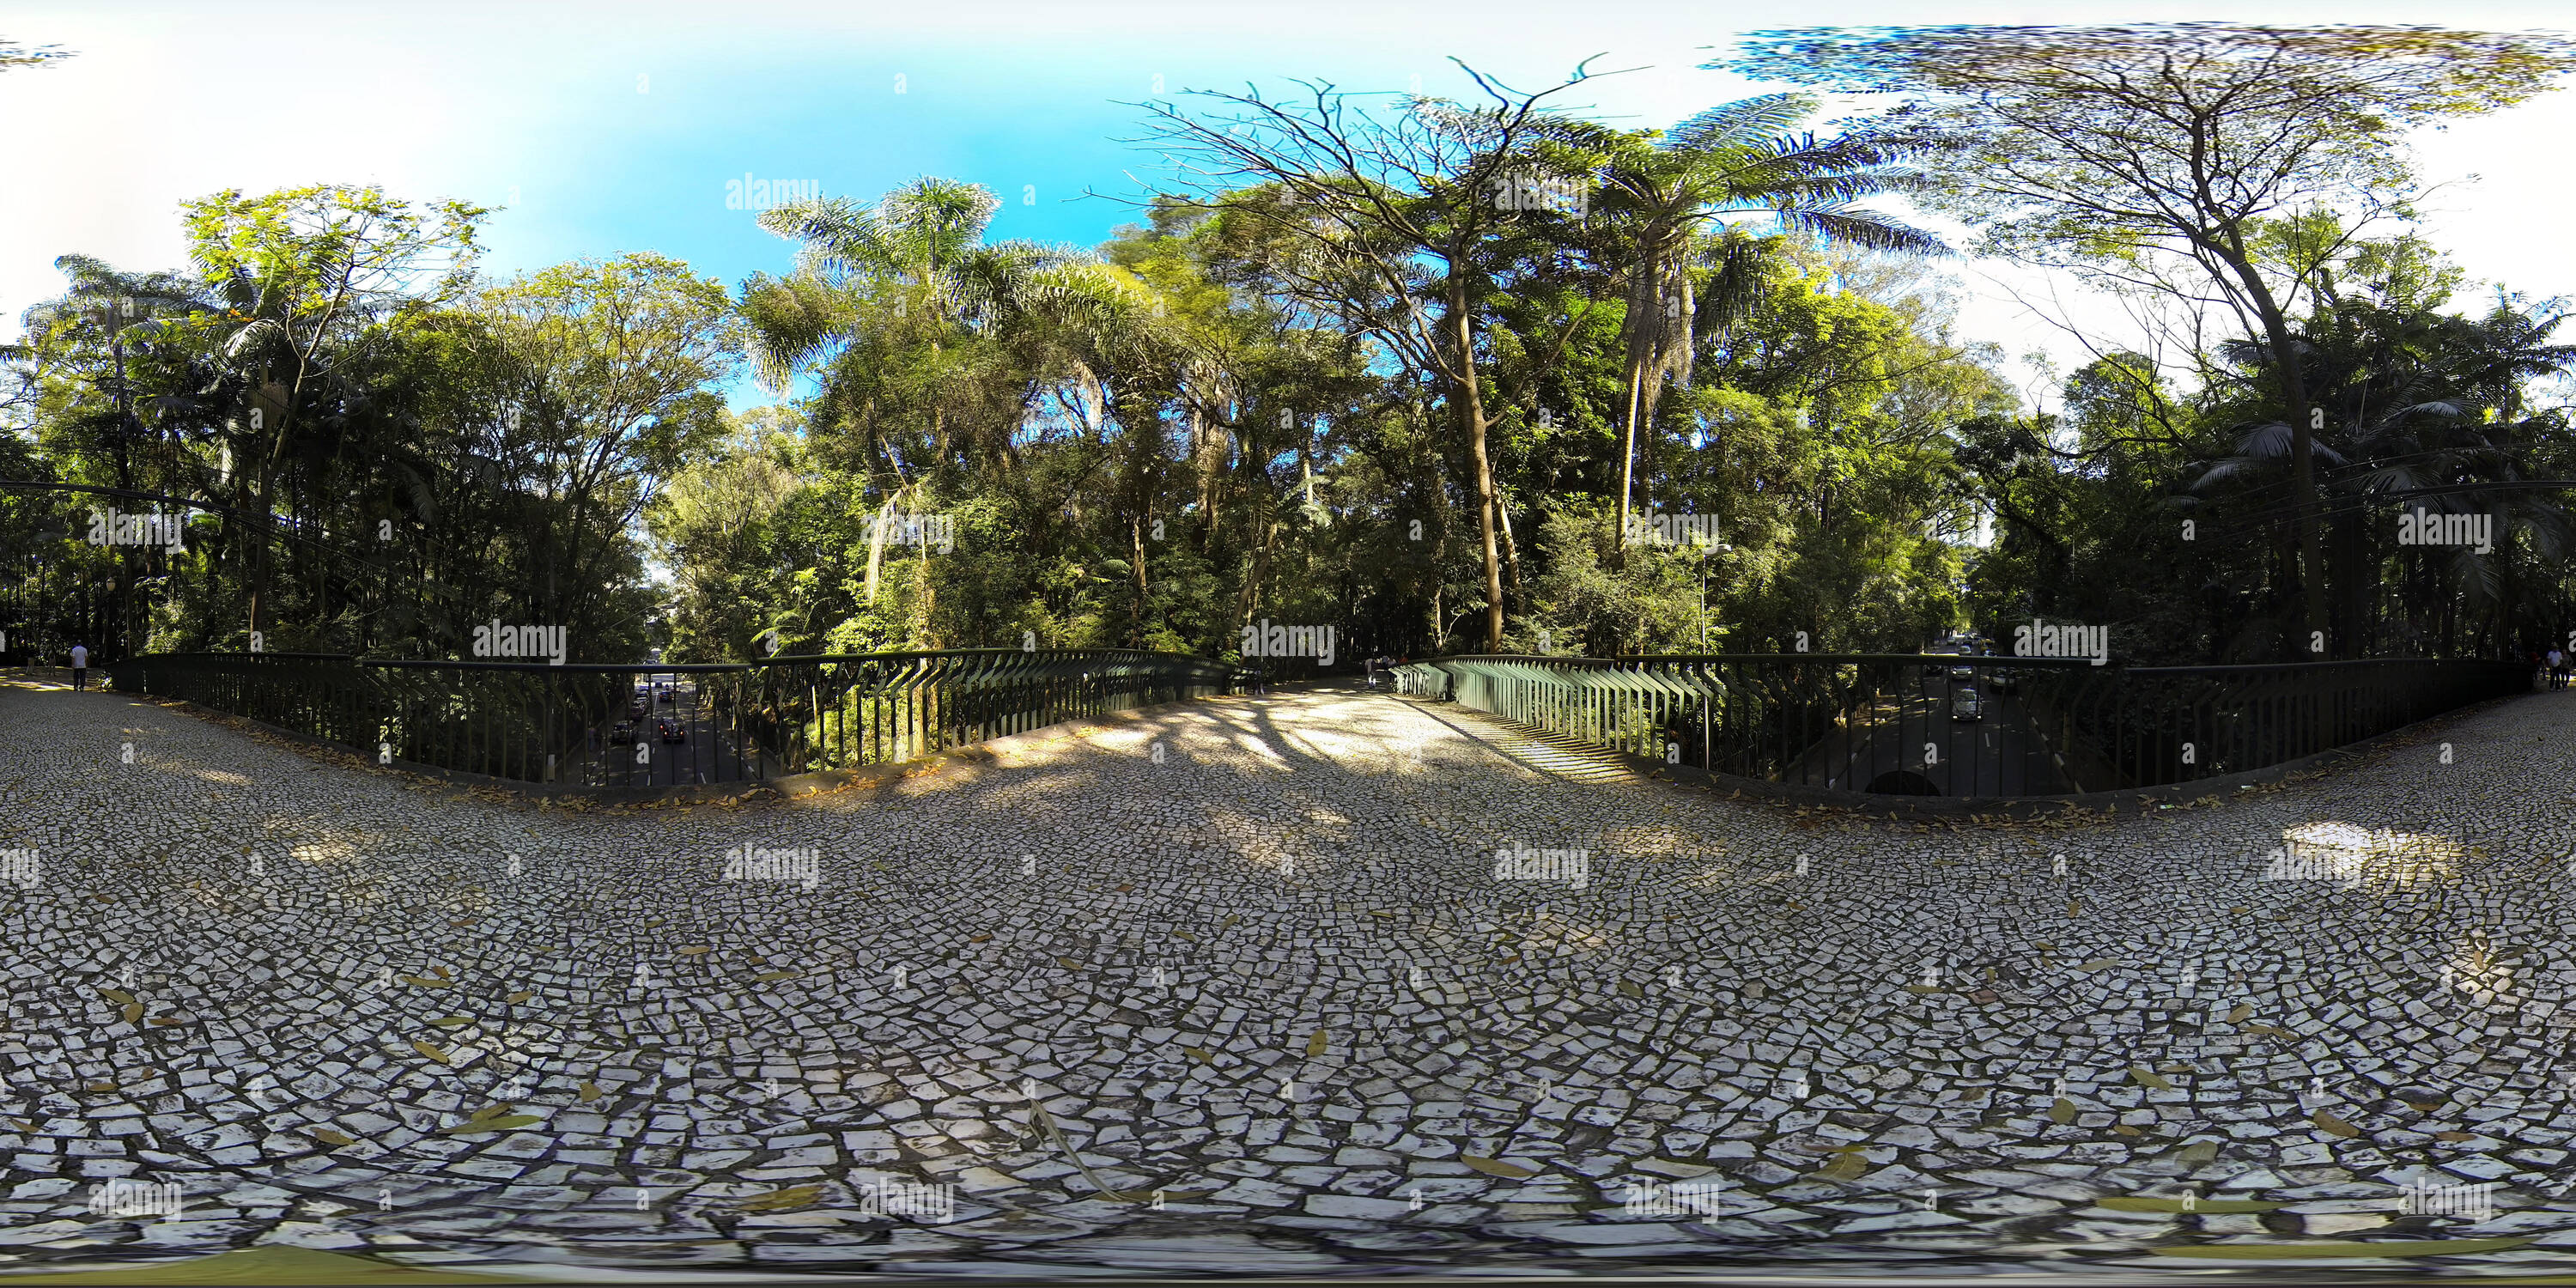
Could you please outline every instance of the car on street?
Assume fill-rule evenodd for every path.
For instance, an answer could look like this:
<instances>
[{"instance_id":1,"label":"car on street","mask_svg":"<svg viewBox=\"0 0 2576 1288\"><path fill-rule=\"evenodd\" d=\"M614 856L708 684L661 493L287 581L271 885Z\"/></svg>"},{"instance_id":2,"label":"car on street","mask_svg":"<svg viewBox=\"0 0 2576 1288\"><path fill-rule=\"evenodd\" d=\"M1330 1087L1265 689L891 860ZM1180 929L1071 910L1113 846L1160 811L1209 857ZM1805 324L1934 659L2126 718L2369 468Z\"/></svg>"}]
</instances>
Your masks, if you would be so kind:
<instances>
[{"instance_id":1,"label":"car on street","mask_svg":"<svg viewBox=\"0 0 2576 1288\"><path fill-rule=\"evenodd\" d=\"M1952 681L1964 682L1975 679L1975 671L1973 667L1966 665L1957 665L1950 668L1949 677Z\"/></svg>"},{"instance_id":2,"label":"car on street","mask_svg":"<svg viewBox=\"0 0 2576 1288\"><path fill-rule=\"evenodd\" d=\"M655 731L660 740L665 743L680 743L686 740L686 732L684 726L678 721L669 717L659 717L654 722Z\"/></svg>"},{"instance_id":3,"label":"car on street","mask_svg":"<svg viewBox=\"0 0 2576 1288\"><path fill-rule=\"evenodd\" d=\"M1974 689L1961 689L1954 693L1951 700L1951 719L1955 721L1981 721L1985 713L1985 698Z\"/></svg>"},{"instance_id":4,"label":"car on street","mask_svg":"<svg viewBox=\"0 0 2576 1288\"><path fill-rule=\"evenodd\" d=\"M619 721L610 731L609 742L614 745L632 744L637 741L637 726L635 721Z\"/></svg>"}]
</instances>

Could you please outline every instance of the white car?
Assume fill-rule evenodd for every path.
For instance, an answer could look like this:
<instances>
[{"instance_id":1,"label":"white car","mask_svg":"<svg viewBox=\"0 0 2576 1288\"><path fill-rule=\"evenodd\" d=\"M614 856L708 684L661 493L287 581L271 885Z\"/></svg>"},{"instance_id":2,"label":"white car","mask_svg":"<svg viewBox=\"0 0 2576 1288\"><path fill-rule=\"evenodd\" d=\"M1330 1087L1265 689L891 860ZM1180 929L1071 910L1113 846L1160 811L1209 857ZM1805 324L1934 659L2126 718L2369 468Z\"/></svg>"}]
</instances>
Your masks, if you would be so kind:
<instances>
[{"instance_id":1,"label":"white car","mask_svg":"<svg viewBox=\"0 0 2576 1288\"><path fill-rule=\"evenodd\" d=\"M1985 712L1985 699L1974 689L1960 689L1952 695L1950 716L1953 721L1981 721Z\"/></svg>"}]
</instances>

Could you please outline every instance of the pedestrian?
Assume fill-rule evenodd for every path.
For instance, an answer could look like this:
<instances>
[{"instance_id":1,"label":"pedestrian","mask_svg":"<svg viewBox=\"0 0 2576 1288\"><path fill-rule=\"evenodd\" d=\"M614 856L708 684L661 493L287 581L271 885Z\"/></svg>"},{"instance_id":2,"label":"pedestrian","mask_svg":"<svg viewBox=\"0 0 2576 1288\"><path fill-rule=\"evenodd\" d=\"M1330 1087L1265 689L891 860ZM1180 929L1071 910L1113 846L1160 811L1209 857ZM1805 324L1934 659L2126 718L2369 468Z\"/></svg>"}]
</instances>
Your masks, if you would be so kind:
<instances>
[{"instance_id":1,"label":"pedestrian","mask_svg":"<svg viewBox=\"0 0 2576 1288\"><path fill-rule=\"evenodd\" d=\"M88 651L85 646L75 643L70 651L75 692L85 689L86 672L88 664Z\"/></svg>"},{"instance_id":2,"label":"pedestrian","mask_svg":"<svg viewBox=\"0 0 2576 1288\"><path fill-rule=\"evenodd\" d=\"M2568 675L2567 656L2560 647L2554 645L2548 650L2547 659L2550 676L2550 686L2553 690L2563 689L2566 685Z\"/></svg>"}]
</instances>

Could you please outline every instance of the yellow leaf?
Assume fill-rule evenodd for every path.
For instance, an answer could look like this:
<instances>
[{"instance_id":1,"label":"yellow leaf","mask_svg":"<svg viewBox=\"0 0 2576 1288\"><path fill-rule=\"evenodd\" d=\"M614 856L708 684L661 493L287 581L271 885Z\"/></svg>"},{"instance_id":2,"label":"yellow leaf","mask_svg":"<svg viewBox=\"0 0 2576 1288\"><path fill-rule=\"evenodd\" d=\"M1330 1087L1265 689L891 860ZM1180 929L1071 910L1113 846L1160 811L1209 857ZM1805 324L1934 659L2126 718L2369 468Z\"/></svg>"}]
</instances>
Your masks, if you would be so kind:
<instances>
[{"instance_id":1,"label":"yellow leaf","mask_svg":"<svg viewBox=\"0 0 2576 1288\"><path fill-rule=\"evenodd\" d=\"M968 942L973 943L977 943L988 942L993 936L989 934L981 934L983 935L970 936Z\"/></svg>"},{"instance_id":2,"label":"yellow leaf","mask_svg":"<svg viewBox=\"0 0 2576 1288\"><path fill-rule=\"evenodd\" d=\"M472 1017L459 1015L433 1018L427 1022L440 1027L452 1028L462 1026L474 1022Z\"/></svg>"},{"instance_id":3,"label":"yellow leaf","mask_svg":"<svg viewBox=\"0 0 2576 1288\"><path fill-rule=\"evenodd\" d=\"M2296 1035L2288 1030L2265 1024L2256 1023L2244 1026L2248 1032L2271 1036L2284 1040L2296 1041Z\"/></svg>"},{"instance_id":4,"label":"yellow leaf","mask_svg":"<svg viewBox=\"0 0 2576 1288\"><path fill-rule=\"evenodd\" d=\"M2474 1139L2473 1133L2458 1131L2446 1131L2434 1133L2434 1138L2449 1143L2457 1143Z\"/></svg>"},{"instance_id":5,"label":"yellow leaf","mask_svg":"<svg viewBox=\"0 0 2576 1288\"><path fill-rule=\"evenodd\" d=\"M421 976L396 976L399 981L418 987L427 988L443 988L452 986L453 981Z\"/></svg>"},{"instance_id":6,"label":"yellow leaf","mask_svg":"<svg viewBox=\"0 0 2576 1288\"><path fill-rule=\"evenodd\" d=\"M101 1082L87 1085L85 1090L91 1093L103 1094L115 1092L116 1088L112 1083Z\"/></svg>"},{"instance_id":7,"label":"yellow leaf","mask_svg":"<svg viewBox=\"0 0 2576 1288\"><path fill-rule=\"evenodd\" d=\"M505 1115L494 1117L473 1119L468 1122L438 1129L441 1134L466 1135L512 1130L535 1124L543 1120L537 1115Z\"/></svg>"},{"instance_id":8,"label":"yellow leaf","mask_svg":"<svg viewBox=\"0 0 2576 1288\"><path fill-rule=\"evenodd\" d=\"M2095 1200L2099 1206L2118 1211L2159 1212L2191 1212L2221 1214L2247 1214L2273 1211L2287 1205L2281 1203L2227 1199L2115 1196Z\"/></svg>"},{"instance_id":9,"label":"yellow leaf","mask_svg":"<svg viewBox=\"0 0 2576 1288\"><path fill-rule=\"evenodd\" d=\"M354 1143L354 1138L335 1130L324 1128L309 1129L309 1134L315 1139L326 1145L335 1147L344 1146Z\"/></svg>"},{"instance_id":10,"label":"yellow leaf","mask_svg":"<svg viewBox=\"0 0 2576 1288\"><path fill-rule=\"evenodd\" d=\"M449 1063L448 1054L434 1045L421 1041L415 1040L410 1044L415 1051L437 1062L444 1064Z\"/></svg>"},{"instance_id":11,"label":"yellow leaf","mask_svg":"<svg viewBox=\"0 0 2576 1288\"><path fill-rule=\"evenodd\" d=\"M2139 1128L2125 1124L2115 1124L2113 1130L2118 1134L2134 1137L2143 1134Z\"/></svg>"},{"instance_id":12,"label":"yellow leaf","mask_svg":"<svg viewBox=\"0 0 2576 1288\"><path fill-rule=\"evenodd\" d=\"M2167 1256L2218 1259L2334 1258L2398 1258L2471 1254L2506 1250L2529 1244L2540 1236L2526 1235L2478 1239L2456 1239L2413 1241L2328 1241L2297 1243L2220 1244L2150 1247L2146 1251Z\"/></svg>"},{"instance_id":13,"label":"yellow leaf","mask_svg":"<svg viewBox=\"0 0 2576 1288\"><path fill-rule=\"evenodd\" d=\"M2230 1023L2240 1023L2252 1014L2254 1009L2250 1004L2239 1004L2228 1013L2226 1020Z\"/></svg>"},{"instance_id":14,"label":"yellow leaf","mask_svg":"<svg viewBox=\"0 0 2576 1288\"><path fill-rule=\"evenodd\" d=\"M1241 919L1240 914L1229 914L1221 920L1221 925L1230 927L1239 923Z\"/></svg>"},{"instance_id":15,"label":"yellow leaf","mask_svg":"<svg viewBox=\"0 0 2576 1288\"><path fill-rule=\"evenodd\" d=\"M771 982L798 977L802 972L790 969L767 972L754 977L754 982Z\"/></svg>"},{"instance_id":16,"label":"yellow leaf","mask_svg":"<svg viewBox=\"0 0 2576 1288\"><path fill-rule=\"evenodd\" d=\"M1480 1173L1508 1179L1524 1179L1539 1175L1536 1170L1503 1161L1461 1154L1458 1161Z\"/></svg>"},{"instance_id":17,"label":"yellow leaf","mask_svg":"<svg viewBox=\"0 0 2576 1288\"><path fill-rule=\"evenodd\" d=\"M519 991L509 995L507 1000L512 1004L522 1004L534 998L536 994L532 991Z\"/></svg>"},{"instance_id":18,"label":"yellow leaf","mask_svg":"<svg viewBox=\"0 0 2576 1288\"><path fill-rule=\"evenodd\" d=\"M1328 1048L1328 1035L1326 1031L1318 1029L1310 1038L1306 1046L1306 1056L1310 1059L1321 1057Z\"/></svg>"},{"instance_id":19,"label":"yellow leaf","mask_svg":"<svg viewBox=\"0 0 2576 1288\"><path fill-rule=\"evenodd\" d=\"M1196 1047L1185 1046L1181 1049L1191 1058L1203 1064L1213 1065L1214 1061L1208 1052Z\"/></svg>"},{"instance_id":20,"label":"yellow leaf","mask_svg":"<svg viewBox=\"0 0 2576 1288\"><path fill-rule=\"evenodd\" d=\"M1868 1161L1859 1151L1842 1154L1820 1171L1817 1175L1834 1180L1850 1180L1858 1178L1867 1171Z\"/></svg>"},{"instance_id":21,"label":"yellow leaf","mask_svg":"<svg viewBox=\"0 0 2576 1288\"><path fill-rule=\"evenodd\" d=\"M164 1027L177 1027L183 1022L178 1019L169 1017L154 1017L149 1021L153 1026Z\"/></svg>"},{"instance_id":22,"label":"yellow leaf","mask_svg":"<svg viewBox=\"0 0 2576 1288\"><path fill-rule=\"evenodd\" d=\"M1618 986L1618 991L1624 995L1634 998L1641 998L1645 996L1644 989L1632 980L1620 980Z\"/></svg>"},{"instance_id":23,"label":"yellow leaf","mask_svg":"<svg viewBox=\"0 0 2576 1288\"><path fill-rule=\"evenodd\" d=\"M143 1014L144 1008L140 1003L129 1003L122 1008L122 1014L125 1022L131 1024L137 1022Z\"/></svg>"},{"instance_id":24,"label":"yellow leaf","mask_svg":"<svg viewBox=\"0 0 2576 1288\"><path fill-rule=\"evenodd\" d=\"M124 991L115 989L105 989L101 991L107 999L120 1004L132 1004L137 1000L130 994Z\"/></svg>"},{"instance_id":25,"label":"yellow leaf","mask_svg":"<svg viewBox=\"0 0 2576 1288\"><path fill-rule=\"evenodd\" d=\"M2338 1137L2348 1139L2363 1135L2362 1130L2320 1108L2311 1114L2312 1120L2318 1128Z\"/></svg>"},{"instance_id":26,"label":"yellow leaf","mask_svg":"<svg viewBox=\"0 0 2576 1288\"><path fill-rule=\"evenodd\" d=\"M812 1204L821 1196L821 1185L806 1185L783 1189L741 1200L736 1206L745 1211L779 1211Z\"/></svg>"},{"instance_id":27,"label":"yellow leaf","mask_svg":"<svg viewBox=\"0 0 2576 1288\"><path fill-rule=\"evenodd\" d=\"M2141 1085L2156 1089L2173 1089L2173 1085L2169 1080L2158 1074L2139 1066L2132 1066L2129 1071L2131 1077Z\"/></svg>"},{"instance_id":28,"label":"yellow leaf","mask_svg":"<svg viewBox=\"0 0 2576 1288\"><path fill-rule=\"evenodd\" d=\"M1068 957L1059 956L1054 960L1065 969L1071 971L1078 971L1082 969L1082 963Z\"/></svg>"},{"instance_id":29,"label":"yellow leaf","mask_svg":"<svg viewBox=\"0 0 2576 1288\"><path fill-rule=\"evenodd\" d=\"M2049 1114L2052 1120L2062 1125L2072 1123L2078 1115L2078 1107L2072 1100L2060 1097L2055 1102Z\"/></svg>"},{"instance_id":30,"label":"yellow leaf","mask_svg":"<svg viewBox=\"0 0 2576 1288\"><path fill-rule=\"evenodd\" d=\"M582 1103L590 1103L603 1097L607 1093L594 1082L585 1080L581 1085L580 1092L580 1099Z\"/></svg>"},{"instance_id":31,"label":"yellow leaf","mask_svg":"<svg viewBox=\"0 0 2576 1288\"><path fill-rule=\"evenodd\" d=\"M711 951L711 946L698 945L682 947L676 950L679 955L702 955Z\"/></svg>"},{"instance_id":32,"label":"yellow leaf","mask_svg":"<svg viewBox=\"0 0 2576 1288\"><path fill-rule=\"evenodd\" d=\"M2116 961L2111 959L2094 959L2078 965L2071 969L2078 973L2087 973L2100 970L2114 968L2120 964Z\"/></svg>"},{"instance_id":33,"label":"yellow leaf","mask_svg":"<svg viewBox=\"0 0 2576 1288\"><path fill-rule=\"evenodd\" d=\"M2082 906L2080 899L2070 899L2068 903L2068 917L2073 918L2081 915Z\"/></svg>"},{"instance_id":34,"label":"yellow leaf","mask_svg":"<svg viewBox=\"0 0 2576 1288\"><path fill-rule=\"evenodd\" d=\"M1199 942L1197 937L1185 931L1175 930L1175 935L1189 942L1194 943Z\"/></svg>"}]
</instances>

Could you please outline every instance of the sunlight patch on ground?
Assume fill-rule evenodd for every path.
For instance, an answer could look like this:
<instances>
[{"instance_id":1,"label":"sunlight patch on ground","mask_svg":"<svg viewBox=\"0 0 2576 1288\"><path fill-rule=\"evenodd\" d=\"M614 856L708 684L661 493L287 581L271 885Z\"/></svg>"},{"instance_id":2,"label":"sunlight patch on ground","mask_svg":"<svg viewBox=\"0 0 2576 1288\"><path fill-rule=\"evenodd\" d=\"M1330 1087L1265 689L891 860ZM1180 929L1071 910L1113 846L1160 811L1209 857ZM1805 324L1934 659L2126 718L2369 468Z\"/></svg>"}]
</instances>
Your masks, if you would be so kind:
<instances>
[{"instance_id":1,"label":"sunlight patch on ground","mask_svg":"<svg viewBox=\"0 0 2576 1288\"><path fill-rule=\"evenodd\" d=\"M2283 844L2267 870L2267 879L2337 880L2347 888L2365 885L2384 888L2408 888L2449 883L2457 880L2459 865L2469 856L2466 847L2445 837L2383 829L2366 829L2343 822L2325 821L2295 825L2281 832Z\"/></svg>"}]
</instances>

